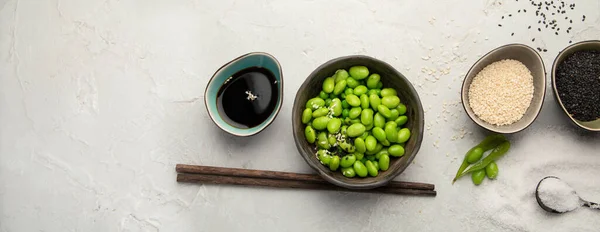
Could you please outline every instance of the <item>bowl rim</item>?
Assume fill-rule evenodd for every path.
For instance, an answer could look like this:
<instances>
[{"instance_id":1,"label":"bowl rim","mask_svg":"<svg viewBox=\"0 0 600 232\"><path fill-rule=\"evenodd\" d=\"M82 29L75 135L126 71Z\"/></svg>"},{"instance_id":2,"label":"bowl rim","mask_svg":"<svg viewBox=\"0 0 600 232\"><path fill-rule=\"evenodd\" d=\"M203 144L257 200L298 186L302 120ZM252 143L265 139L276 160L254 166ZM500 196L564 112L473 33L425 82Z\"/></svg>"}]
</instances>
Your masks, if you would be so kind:
<instances>
[{"instance_id":1,"label":"bowl rim","mask_svg":"<svg viewBox=\"0 0 600 232\"><path fill-rule=\"evenodd\" d=\"M363 55L349 55L331 59L315 68L306 78L302 84L298 89L294 101L293 106L300 104L299 101L300 96L299 92L307 86L310 80L309 77L314 77L318 71L332 64L332 63L342 61L347 59L356 58L370 59L389 67L395 73L407 83L409 87L409 91L415 95L415 103L419 112L419 114L423 116L417 124L421 132L415 137L416 139L415 147L411 152L410 156L406 157L408 161L406 166L397 170L393 173L375 182L362 184L350 183L334 177L324 172L315 165L319 165L311 162L310 159L311 155L305 155L301 146L299 140L304 138L299 138L295 136L298 129L294 126L294 120L299 118L300 116L293 114L294 106L292 109L292 130L297 150L300 155L311 168L316 171L324 179L330 183L344 188L353 189L370 189L383 186L387 184L406 170L410 165L420 150L423 141L425 118L421 100L416 90L411 82L406 77L390 64L374 57ZM375 177L367 177L371 179Z\"/></svg>"},{"instance_id":2,"label":"bowl rim","mask_svg":"<svg viewBox=\"0 0 600 232\"><path fill-rule=\"evenodd\" d=\"M547 74L544 61L540 54L536 50L529 46L524 44L518 43L510 43L495 48L488 52L477 60L470 68L463 78L463 83L461 89L461 99L464 111L473 122L477 125L487 130L495 133L504 134L512 134L520 132L526 129L532 125L534 121L538 118L545 102L547 80L546 79ZM477 64L478 64L485 58L492 53L496 52L503 49L505 49L508 47L522 47L532 52L536 55L539 61L541 62L543 71L543 87L541 91L542 94L541 97L542 100L540 106L532 120L527 124L521 128L510 130L505 132L499 131L495 128L490 127L480 124L472 117L476 117L476 115L471 115L467 109L468 97L464 93L467 84L466 82L469 75L473 70Z\"/></svg>"},{"instance_id":3,"label":"bowl rim","mask_svg":"<svg viewBox=\"0 0 600 232\"><path fill-rule=\"evenodd\" d=\"M282 68L280 62L272 55L268 53L264 52L249 52L239 56L227 62L218 68L213 74L207 83L204 93L204 104L210 119L215 125L223 131L236 136L243 137L249 137L257 134L261 132L273 123L277 117L282 107L284 99L284 81ZM234 131L231 131L223 127L215 121L214 117L219 115L213 115L208 106L209 104L208 99L208 89L216 76L220 72L232 63L242 59L249 56L253 56L254 55L261 55L266 56L273 60L277 66L278 70L280 74L280 80L278 81L280 84L280 88L278 92L279 103L277 104L275 109L273 113L272 112L273 117L269 120L261 127L254 132L250 133L238 133ZM241 128L240 128L241 131L246 130Z\"/></svg>"},{"instance_id":4,"label":"bowl rim","mask_svg":"<svg viewBox=\"0 0 600 232\"><path fill-rule=\"evenodd\" d=\"M583 125L571 116L568 112L558 94L558 91L556 85L555 76L559 58L563 56L568 51L582 45L589 44L597 44L600 51L600 40L585 40L570 45L562 49L555 58L553 62L551 73L551 79L553 91L556 101L562 109L565 115L576 125L580 128L590 131L595 132L600 132L600 128L593 128Z\"/></svg>"}]
</instances>

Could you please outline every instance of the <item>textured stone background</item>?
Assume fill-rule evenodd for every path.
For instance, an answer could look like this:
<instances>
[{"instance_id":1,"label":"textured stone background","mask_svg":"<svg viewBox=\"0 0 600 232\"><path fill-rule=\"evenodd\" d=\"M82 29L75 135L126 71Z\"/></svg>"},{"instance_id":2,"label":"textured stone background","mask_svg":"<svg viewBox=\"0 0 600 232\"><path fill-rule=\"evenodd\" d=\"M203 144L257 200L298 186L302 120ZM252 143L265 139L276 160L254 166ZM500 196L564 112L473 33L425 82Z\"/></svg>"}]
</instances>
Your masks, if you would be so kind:
<instances>
[{"instance_id":1,"label":"textured stone background","mask_svg":"<svg viewBox=\"0 0 600 232\"><path fill-rule=\"evenodd\" d=\"M521 8L531 9L527 1L444 1L288 0L206 1L198 0L146 1L124 0L0 0L0 231L347 231L508 231L596 231L600 226L599 213L582 210L558 217L546 214L538 208L532 195L535 185L541 177L552 174L567 180L586 198L600 200L600 135L581 135L568 123L548 90L541 116L529 129L510 138L514 145L509 154L498 162L501 172L499 178L475 187L468 178L449 184L465 152L483 137L483 133L464 115L459 96L462 78L473 62L493 48L513 41L549 49L542 54L548 71L555 56L568 42L600 38L600 3L596 0L578 1L572 16L576 19L570 34L527 30L526 26L537 20L531 14L500 20L501 16ZM282 190L179 184L175 182L174 164L184 163L301 172L311 171L299 155L293 143L290 120L294 94L305 78L314 68L330 59L348 54L365 54L387 61L408 77L416 86L425 107L427 132L420 152L411 166L397 179L436 183L439 195L435 198L292 190ZM280 115L273 124L259 135L251 138L236 138L223 133L209 121L203 102L203 91L209 78L218 67L233 58L251 51L265 51L277 57L283 66L285 82L285 100ZM588 15L585 23L580 20L582 14Z\"/></svg>"}]
</instances>

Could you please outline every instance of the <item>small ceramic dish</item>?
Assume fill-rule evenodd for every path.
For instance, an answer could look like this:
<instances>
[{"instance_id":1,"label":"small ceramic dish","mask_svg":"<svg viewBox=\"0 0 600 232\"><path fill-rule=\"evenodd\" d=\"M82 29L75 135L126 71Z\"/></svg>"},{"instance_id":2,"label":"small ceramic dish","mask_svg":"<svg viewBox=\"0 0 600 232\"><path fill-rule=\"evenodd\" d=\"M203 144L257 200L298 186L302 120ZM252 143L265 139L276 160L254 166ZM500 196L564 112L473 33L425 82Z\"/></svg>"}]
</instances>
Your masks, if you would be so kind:
<instances>
[{"instance_id":1,"label":"small ceramic dish","mask_svg":"<svg viewBox=\"0 0 600 232\"><path fill-rule=\"evenodd\" d=\"M491 51L478 60L471 68L467 74L462 85L461 96L463 106L470 119L478 125L490 131L498 133L507 134L515 133L523 130L532 124L539 114L543 105L546 89L546 76L544 64L540 54L530 47L522 44L509 44L497 48ZM505 59L510 59L517 60L524 64L530 71L533 77L533 81L534 89L532 101L522 118L518 121L509 125L499 126L488 123L479 118L473 111L469 104L468 95L471 83L476 75L487 66L493 63Z\"/></svg>"},{"instance_id":2,"label":"small ceramic dish","mask_svg":"<svg viewBox=\"0 0 600 232\"><path fill-rule=\"evenodd\" d=\"M369 189L379 187L385 185L403 172L411 163L416 156L419 150L423 139L424 129L424 113L418 93L408 79L393 67L385 62L368 56L352 55L333 59L316 68L306 79L297 92L292 111L292 123L294 140L298 151L311 168L318 172L321 177L327 181L338 186L351 189ZM301 117L307 101L311 98L318 96L322 88L324 79L331 76L339 69L347 69L357 65L362 65L367 66L371 73L377 73L381 75L381 81L384 87L388 87L396 89L401 100L407 107L408 123L402 127L411 129L411 137L405 144L406 154L399 158L395 158L391 159L389 170L380 173L374 177L359 178L359 177L352 178L344 177L340 171L332 171L321 163L315 156L316 148L306 140L304 131L306 127L301 121Z\"/></svg>"},{"instance_id":3,"label":"small ceramic dish","mask_svg":"<svg viewBox=\"0 0 600 232\"><path fill-rule=\"evenodd\" d=\"M584 41L570 45L560 52L554 61L552 69L552 76L551 74L553 91L556 101L560 106L563 110L563 111L572 122L579 127L586 130L591 131L600 132L600 119L592 121L581 121L576 119L572 117L563 104L559 96L555 80L555 75L557 70L557 66L561 63L568 57L572 54L578 51L589 50L600 50L600 40L591 40L587 41Z\"/></svg>"},{"instance_id":4,"label":"small ceramic dish","mask_svg":"<svg viewBox=\"0 0 600 232\"><path fill-rule=\"evenodd\" d=\"M280 64L272 55L261 52L253 52L241 56L227 63L217 70L208 82L204 95L204 102L211 120L222 130L233 135L240 136L252 136L262 131L272 123L280 111L283 100L283 79L282 70ZM226 122L220 114L217 105L217 95L220 89L228 80L231 76L240 71L251 67L258 67L267 69L273 74L276 81L277 91L277 102L274 109L267 119L257 126L249 128L242 128L234 126Z\"/></svg>"}]
</instances>

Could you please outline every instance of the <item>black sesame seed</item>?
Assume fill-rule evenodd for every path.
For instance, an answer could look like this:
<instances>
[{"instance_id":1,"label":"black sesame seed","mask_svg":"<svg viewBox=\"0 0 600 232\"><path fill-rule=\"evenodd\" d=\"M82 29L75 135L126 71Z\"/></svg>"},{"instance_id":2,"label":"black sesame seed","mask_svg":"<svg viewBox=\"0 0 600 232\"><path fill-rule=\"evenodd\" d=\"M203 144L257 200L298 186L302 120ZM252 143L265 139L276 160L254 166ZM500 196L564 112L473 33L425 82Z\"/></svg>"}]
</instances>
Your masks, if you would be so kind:
<instances>
[{"instance_id":1,"label":"black sesame seed","mask_svg":"<svg viewBox=\"0 0 600 232\"><path fill-rule=\"evenodd\" d=\"M512 35L510 36L514 36L514 32L510 34Z\"/></svg>"},{"instance_id":2,"label":"black sesame seed","mask_svg":"<svg viewBox=\"0 0 600 232\"><path fill-rule=\"evenodd\" d=\"M547 52L547 49L543 49L543 52Z\"/></svg>"},{"instance_id":3,"label":"black sesame seed","mask_svg":"<svg viewBox=\"0 0 600 232\"><path fill-rule=\"evenodd\" d=\"M500 24L497 25L500 27L502 27L502 25Z\"/></svg>"},{"instance_id":4,"label":"black sesame seed","mask_svg":"<svg viewBox=\"0 0 600 232\"><path fill-rule=\"evenodd\" d=\"M533 38L532 41L533 43L535 40L535 38Z\"/></svg>"}]
</instances>

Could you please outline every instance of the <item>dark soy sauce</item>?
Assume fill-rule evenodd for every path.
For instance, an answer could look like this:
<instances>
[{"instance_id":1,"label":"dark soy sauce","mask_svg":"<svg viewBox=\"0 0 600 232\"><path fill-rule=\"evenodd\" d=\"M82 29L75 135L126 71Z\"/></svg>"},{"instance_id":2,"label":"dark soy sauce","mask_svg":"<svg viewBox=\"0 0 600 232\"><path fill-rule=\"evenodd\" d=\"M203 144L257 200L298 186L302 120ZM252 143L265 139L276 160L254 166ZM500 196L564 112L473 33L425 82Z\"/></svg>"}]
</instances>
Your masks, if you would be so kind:
<instances>
[{"instance_id":1,"label":"dark soy sauce","mask_svg":"<svg viewBox=\"0 0 600 232\"><path fill-rule=\"evenodd\" d=\"M259 125L267 119L275 109L277 103L278 93L277 83L274 74L267 69L259 67L251 67L240 71L231 76L220 88L217 94L217 105L218 111L225 122L235 127L246 129L254 127Z\"/></svg>"}]
</instances>

